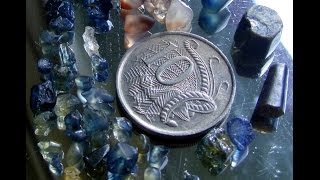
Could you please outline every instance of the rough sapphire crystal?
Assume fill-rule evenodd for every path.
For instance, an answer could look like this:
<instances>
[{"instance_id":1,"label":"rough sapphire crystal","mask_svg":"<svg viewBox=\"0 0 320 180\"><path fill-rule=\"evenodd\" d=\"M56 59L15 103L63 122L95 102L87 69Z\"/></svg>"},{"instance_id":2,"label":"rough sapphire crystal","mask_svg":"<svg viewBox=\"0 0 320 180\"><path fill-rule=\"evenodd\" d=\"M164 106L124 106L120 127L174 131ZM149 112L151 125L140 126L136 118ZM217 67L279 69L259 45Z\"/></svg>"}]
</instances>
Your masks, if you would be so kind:
<instances>
[{"instance_id":1,"label":"rough sapphire crystal","mask_svg":"<svg viewBox=\"0 0 320 180\"><path fill-rule=\"evenodd\" d=\"M51 81L45 81L45 82L35 85L31 88L31 92L30 103L33 113L43 112L45 111L49 111L54 108L54 107L56 103L57 97Z\"/></svg>"}]
</instances>

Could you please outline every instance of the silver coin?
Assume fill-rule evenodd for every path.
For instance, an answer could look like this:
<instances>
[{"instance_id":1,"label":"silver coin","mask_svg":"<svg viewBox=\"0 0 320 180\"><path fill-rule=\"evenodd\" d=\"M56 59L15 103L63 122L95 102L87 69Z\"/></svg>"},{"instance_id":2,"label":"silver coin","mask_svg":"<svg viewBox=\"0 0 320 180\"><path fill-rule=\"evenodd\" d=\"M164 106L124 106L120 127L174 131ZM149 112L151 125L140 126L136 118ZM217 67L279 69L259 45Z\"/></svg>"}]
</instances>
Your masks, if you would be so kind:
<instances>
[{"instance_id":1,"label":"silver coin","mask_svg":"<svg viewBox=\"0 0 320 180\"><path fill-rule=\"evenodd\" d=\"M216 125L222 122L229 113L233 102L236 87L234 75L232 68L224 54L214 45L206 39L194 34L182 32L165 32L154 34L149 38L141 42L137 43L126 52L121 61L118 68L116 82L117 90L117 94L124 109L137 125L152 134L162 137L170 137L179 138L194 137L201 134Z\"/></svg>"}]
</instances>

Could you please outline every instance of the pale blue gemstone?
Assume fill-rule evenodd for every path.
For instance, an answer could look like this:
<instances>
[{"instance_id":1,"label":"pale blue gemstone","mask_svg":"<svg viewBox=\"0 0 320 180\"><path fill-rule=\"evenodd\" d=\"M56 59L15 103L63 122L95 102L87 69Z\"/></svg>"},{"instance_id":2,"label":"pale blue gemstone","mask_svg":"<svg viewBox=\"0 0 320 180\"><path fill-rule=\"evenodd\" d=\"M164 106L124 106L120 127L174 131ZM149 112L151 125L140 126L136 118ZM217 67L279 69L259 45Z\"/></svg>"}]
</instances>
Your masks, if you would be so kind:
<instances>
[{"instance_id":1,"label":"pale blue gemstone","mask_svg":"<svg viewBox=\"0 0 320 180\"><path fill-rule=\"evenodd\" d=\"M231 163L231 167L233 167L233 168L238 166L247 156L249 152L249 147L246 147L245 150L238 150L237 148L232 156Z\"/></svg>"},{"instance_id":2,"label":"pale blue gemstone","mask_svg":"<svg viewBox=\"0 0 320 180\"><path fill-rule=\"evenodd\" d=\"M229 5L233 0L201 0L201 2L203 6L203 8L211 9L209 10L213 13L218 13L216 12L220 11Z\"/></svg>"},{"instance_id":3,"label":"pale blue gemstone","mask_svg":"<svg viewBox=\"0 0 320 180\"><path fill-rule=\"evenodd\" d=\"M129 142L131 138L132 134L132 127L131 122L127 119L123 117L116 117L115 122L113 124L113 133L114 137L119 141L117 142Z\"/></svg>"},{"instance_id":4,"label":"pale blue gemstone","mask_svg":"<svg viewBox=\"0 0 320 180\"><path fill-rule=\"evenodd\" d=\"M221 11L217 13L212 13L205 8L203 8L200 13L198 21L198 23L202 30L208 34L213 34L219 32L224 29L227 25L231 16L231 13L228 8L226 8Z\"/></svg>"},{"instance_id":5,"label":"pale blue gemstone","mask_svg":"<svg viewBox=\"0 0 320 180\"><path fill-rule=\"evenodd\" d=\"M56 115L50 111L47 111L42 113L35 116L35 117L33 121L35 129L35 134L39 136L48 136L48 135L55 126L56 124Z\"/></svg>"},{"instance_id":6,"label":"pale blue gemstone","mask_svg":"<svg viewBox=\"0 0 320 180\"><path fill-rule=\"evenodd\" d=\"M152 167L147 167L144 172L144 180L161 180L161 171L159 169Z\"/></svg>"},{"instance_id":7,"label":"pale blue gemstone","mask_svg":"<svg viewBox=\"0 0 320 180\"><path fill-rule=\"evenodd\" d=\"M73 71L71 71L71 68L66 66L56 66L54 67L53 76L53 80L54 86L58 94L59 93L63 93L67 92L72 89L75 85L74 78L75 80L75 75Z\"/></svg>"},{"instance_id":8,"label":"pale blue gemstone","mask_svg":"<svg viewBox=\"0 0 320 180\"><path fill-rule=\"evenodd\" d=\"M163 161L163 157L164 158L168 155L169 151L169 148L162 145L154 145L150 151L149 153L148 160L150 164L153 163L157 163Z\"/></svg>"},{"instance_id":9,"label":"pale blue gemstone","mask_svg":"<svg viewBox=\"0 0 320 180\"><path fill-rule=\"evenodd\" d=\"M124 175L129 174L134 168L136 164L138 157L138 153L136 148L132 146L125 143L117 143L110 151L108 154L107 159L108 170L112 173Z\"/></svg>"},{"instance_id":10,"label":"pale blue gemstone","mask_svg":"<svg viewBox=\"0 0 320 180\"><path fill-rule=\"evenodd\" d=\"M92 66L95 70L99 71L103 71L107 69L109 65L107 60L104 58L102 58L102 57L95 54L94 53L91 57L91 60Z\"/></svg>"},{"instance_id":11,"label":"pale blue gemstone","mask_svg":"<svg viewBox=\"0 0 320 180\"><path fill-rule=\"evenodd\" d=\"M165 156L163 157L157 161L150 161L149 164L150 166L156 168L160 170L164 169L168 162L168 158L169 157Z\"/></svg>"},{"instance_id":12,"label":"pale blue gemstone","mask_svg":"<svg viewBox=\"0 0 320 180\"><path fill-rule=\"evenodd\" d=\"M89 90L81 93L83 97L87 100L87 102L93 109L98 110L106 110L104 111L113 110L108 107L109 105L110 107L109 103L111 103L114 101L114 97L107 92L106 90L98 88L94 88L94 87Z\"/></svg>"},{"instance_id":13,"label":"pale blue gemstone","mask_svg":"<svg viewBox=\"0 0 320 180\"><path fill-rule=\"evenodd\" d=\"M75 64L76 61L75 56L71 48L66 44L60 44L59 47L59 54L61 66L70 66L74 64Z\"/></svg>"}]
</instances>

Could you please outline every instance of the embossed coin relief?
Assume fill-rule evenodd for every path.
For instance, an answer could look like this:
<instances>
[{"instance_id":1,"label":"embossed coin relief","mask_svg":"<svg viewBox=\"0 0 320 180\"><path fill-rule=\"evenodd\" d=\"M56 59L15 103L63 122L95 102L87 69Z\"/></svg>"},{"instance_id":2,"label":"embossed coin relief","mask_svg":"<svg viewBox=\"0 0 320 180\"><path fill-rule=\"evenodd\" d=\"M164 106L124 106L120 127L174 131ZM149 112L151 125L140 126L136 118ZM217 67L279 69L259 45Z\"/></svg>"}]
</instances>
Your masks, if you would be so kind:
<instances>
[{"instance_id":1,"label":"embossed coin relief","mask_svg":"<svg viewBox=\"0 0 320 180\"><path fill-rule=\"evenodd\" d=\"M152 35L149 39L137 44L127 51L120 64L117 75L117 90L120 101L124 108L137 124L148 132L159 135L176 136L190 136L199 134L222 121L229 112L232 104L235 92L235 83L233 71L228 61L218 48L208 41L194 34L178 32L166 32Z\"/></svg>"}]
</instances>

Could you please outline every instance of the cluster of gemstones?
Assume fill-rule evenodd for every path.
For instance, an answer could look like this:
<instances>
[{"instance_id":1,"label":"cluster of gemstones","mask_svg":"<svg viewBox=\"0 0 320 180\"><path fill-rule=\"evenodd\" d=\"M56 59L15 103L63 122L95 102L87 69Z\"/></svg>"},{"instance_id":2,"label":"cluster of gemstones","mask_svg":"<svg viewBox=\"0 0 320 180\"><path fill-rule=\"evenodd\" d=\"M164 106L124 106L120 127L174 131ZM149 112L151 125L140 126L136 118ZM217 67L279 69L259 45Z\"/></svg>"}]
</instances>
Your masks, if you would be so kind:
<instances>
[{"instance_id":1,"label":"cluster of gemstones","mask_svg":"<svg viewBox=\"0 0 320 180\"><path fill-rule=\"evenodd\" d=\"M181 0L120 0L121 15L124 21L125 40L124 44L125 48L129 48L137 41L150 36L151 34L149 31L153 26L155 24L155 20L162 24L165 24L166 30L169 31L180 31L191 32L192 28L193 10ZM149 14L145 13L145 9Z\"/></svg>"}]
</instances>

